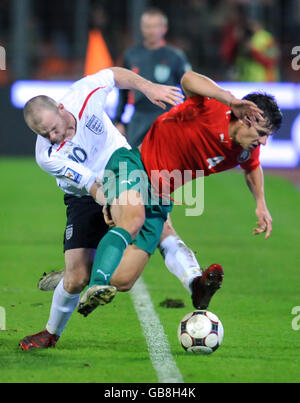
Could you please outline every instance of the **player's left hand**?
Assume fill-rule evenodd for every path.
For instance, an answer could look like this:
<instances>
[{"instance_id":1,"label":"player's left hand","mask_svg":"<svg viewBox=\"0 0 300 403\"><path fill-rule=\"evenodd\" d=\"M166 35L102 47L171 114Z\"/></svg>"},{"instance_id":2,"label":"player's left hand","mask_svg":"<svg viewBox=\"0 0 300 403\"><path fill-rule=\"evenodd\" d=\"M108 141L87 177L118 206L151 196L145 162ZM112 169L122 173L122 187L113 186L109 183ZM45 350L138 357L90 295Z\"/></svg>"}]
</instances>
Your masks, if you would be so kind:
<instances>
[{"instance_id":1,"label":"player's left hand","mask_svg":"<svg viewBox=\"0 0 300 403\"><path fill-rule=\"evenodd\" d=\"M265 239L268 239L272 231L272 218L267 208L266 207L262 208L258 207L256 209L256 215L258 219L256 228L254 228L253 235L258 235L262 233L265 233Z\"/></svg>"},{"instance_id":2,"label":"player's left hand","mask_svg":"<svg viewBox=\"0 0 300 403\"><path fill-rule=\"evenodd\" d=\"M166 109L166 103L174 106L178 104L183 103L184 99L184 96L179 88L175 86L171 86L152 83L144 92L144 93L151 102L156 105L163 109Z\"/></svg>"},{"instance_id":3,"label":"player's left hand","mask_svg":"<svg viewBox=\"0 0 300 403\"><path fill-rule=\"evenodd\" d=\"M241 100L234 97L231 101L230 106L234 114L237 119L243 119L250 120L251 124L254 125L258 122L264 123L264 119L262 115L263 111L254 103L250 101L246 100Z\"/></svg>"}]
</instances>

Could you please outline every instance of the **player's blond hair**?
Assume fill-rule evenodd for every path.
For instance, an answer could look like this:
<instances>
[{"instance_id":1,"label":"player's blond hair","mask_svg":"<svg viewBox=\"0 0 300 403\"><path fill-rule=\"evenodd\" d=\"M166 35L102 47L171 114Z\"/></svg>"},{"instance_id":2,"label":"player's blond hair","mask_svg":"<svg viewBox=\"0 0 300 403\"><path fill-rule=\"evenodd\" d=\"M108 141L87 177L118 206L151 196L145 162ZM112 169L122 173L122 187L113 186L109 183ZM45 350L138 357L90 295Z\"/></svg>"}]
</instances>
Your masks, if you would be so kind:
<instances>
[{"instance_id":1,"label":"player's blond hair","mask_svg":"<svg viewBox=\"0 0 300 403\"><path fill-rule=\"evenodd\" d=\"M163 22L167 27L168 25L168 18L166 14L161 10L159 8L153 7L151 7L147 9L142 13L142 18L145 14L146 15L156 16L157 15L161 17Z\"/></svg>"},{"instance_id":2,"label":"player's blond hair","mask_svg":"<svg viewBox=\"0 0 300 403\"><path fill-rule=\"evenodd\" d=\"M36 129L40 124L42 120L41 117L41 112L44 110L51 110L58 113L58 105L56 101L49 97L44 95L40 95L31 99L26 103L23 111L24 113L24 118L27 125L34 131L36 131Z\"/></svg>"}]
</instances>

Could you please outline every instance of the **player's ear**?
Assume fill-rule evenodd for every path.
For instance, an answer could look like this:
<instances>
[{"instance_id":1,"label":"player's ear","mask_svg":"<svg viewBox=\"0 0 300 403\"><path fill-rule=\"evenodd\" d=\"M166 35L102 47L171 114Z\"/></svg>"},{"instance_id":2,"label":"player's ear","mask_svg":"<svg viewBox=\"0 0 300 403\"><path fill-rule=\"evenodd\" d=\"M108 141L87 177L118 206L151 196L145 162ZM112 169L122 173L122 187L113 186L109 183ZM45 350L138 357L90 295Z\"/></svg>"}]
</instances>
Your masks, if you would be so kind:
<instances>
[{"instance_id":1,"label":"player's ear","mask_svg":"<svg viewBox=\"0 0 300 403\"><path fill-rule=\"evenodd\" d=\"M65 109L63 104L61 103L59 103L58 106L59 111L61 111L61 112Z\"/></svg>"}]
</instances>

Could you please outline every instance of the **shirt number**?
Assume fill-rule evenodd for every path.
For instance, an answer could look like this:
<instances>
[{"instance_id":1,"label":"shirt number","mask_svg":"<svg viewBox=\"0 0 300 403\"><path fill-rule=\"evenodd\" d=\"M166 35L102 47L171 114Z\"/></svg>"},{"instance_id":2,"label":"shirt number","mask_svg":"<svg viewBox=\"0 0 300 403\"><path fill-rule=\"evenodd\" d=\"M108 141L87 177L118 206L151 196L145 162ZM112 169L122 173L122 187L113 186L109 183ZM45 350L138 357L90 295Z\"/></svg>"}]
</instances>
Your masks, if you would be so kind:
<instances>
[{"instance_id":1,"label":"shirt number","mask_svg":"<svg viewBox=\"0 0 300 403\"><path fill-rule=\"evenodd\" d=\"M72 154L68 154L68 158L78 163L83 163L85 162L87 158L87 154L86 153L82 148L78 147L74 147L72 150Z\"/></svg>"}]
</instances>

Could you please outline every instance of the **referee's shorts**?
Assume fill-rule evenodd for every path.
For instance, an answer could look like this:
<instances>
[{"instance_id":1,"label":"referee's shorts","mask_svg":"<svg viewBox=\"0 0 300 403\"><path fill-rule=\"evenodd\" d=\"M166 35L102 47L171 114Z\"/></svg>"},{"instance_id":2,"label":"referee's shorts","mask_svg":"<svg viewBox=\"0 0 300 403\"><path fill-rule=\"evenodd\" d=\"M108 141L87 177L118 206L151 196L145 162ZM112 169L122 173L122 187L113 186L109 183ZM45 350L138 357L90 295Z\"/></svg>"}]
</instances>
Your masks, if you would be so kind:
<instances>
[{"instance_id":1,"label":"referee's shorts","mask_svg":"<svg viewBox=\"0 0 300 403\"><path fill-rule=\"evenodd\" d=\"M66 211L67 219L66 228L64 234L64 252L67 250L79 248L89 248L96 249L101 239L108 232L108 227L105 222L102 212L102 207L96 203L91 196L78 197L65 194L64 198L64 202L67 207Z\"/></svg>"}]
</instances>

